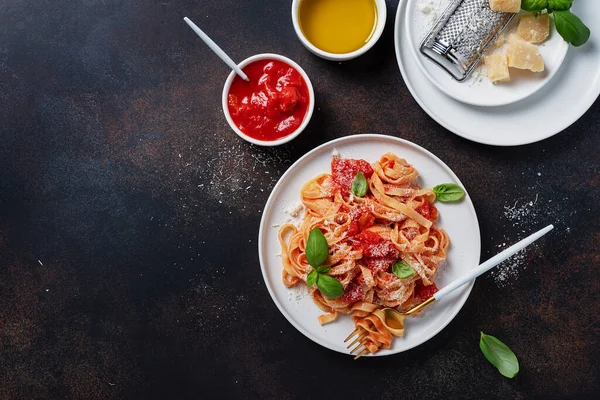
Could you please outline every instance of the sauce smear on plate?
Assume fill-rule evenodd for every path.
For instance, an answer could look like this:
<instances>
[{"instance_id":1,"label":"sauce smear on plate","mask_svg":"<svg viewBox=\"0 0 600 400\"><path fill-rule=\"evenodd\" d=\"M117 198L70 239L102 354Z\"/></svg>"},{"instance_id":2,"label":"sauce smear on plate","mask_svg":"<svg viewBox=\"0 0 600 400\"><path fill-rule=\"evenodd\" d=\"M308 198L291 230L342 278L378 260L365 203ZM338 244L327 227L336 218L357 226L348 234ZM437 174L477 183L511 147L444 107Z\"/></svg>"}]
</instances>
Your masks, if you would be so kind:
<instances>
[{"instance_id":1,"label":"sauce smear on plate","mask_svg":"<svg viewBox=\"0 0 600 400\"><path fill-rule=\"evenodd\" d=\"M235 76L228 94L228 109L234 123L243 133L255 139L266 141L273 141L291 134L299 127L306 116L309 102L309 94L308 87L304 79L297 70L285 62L269 59L256 61L242 68L249 78L249 82L242 80L239 76Z\"/></svg>"}]
</instances>

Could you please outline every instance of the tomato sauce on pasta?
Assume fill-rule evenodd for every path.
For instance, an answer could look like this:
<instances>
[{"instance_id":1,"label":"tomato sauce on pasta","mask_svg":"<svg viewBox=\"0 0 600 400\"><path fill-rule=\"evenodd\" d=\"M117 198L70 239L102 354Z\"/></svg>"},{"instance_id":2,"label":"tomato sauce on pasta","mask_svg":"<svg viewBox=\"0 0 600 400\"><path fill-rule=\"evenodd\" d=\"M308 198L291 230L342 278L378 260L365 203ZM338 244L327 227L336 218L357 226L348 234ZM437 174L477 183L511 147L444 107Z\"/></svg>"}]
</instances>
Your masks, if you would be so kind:
<instances>
[{"instance_id":1,"label":"tomato sauce on pasta","mask_svg":"<svg viewBox=\"0 0 600 400\"><path fill-rule=\"evenodd\" d=\"M305 184L300 193L306 212L300 227L290 224L283 225L279 232L283 264L282 279L287 288L307 281L307 276L313 269L306 260L305 249L310 230L317 228L325 235L329 249L329 255L325 263L331 267L327 274L339 281L344 289L344 294L336 299L324 296L315 285L307 288L313 300L325 313L318 318L321 325L335 320L340 313L351 314L356 325L368 329L367 348L371 353L390 347L392 335L372 312L383 307L393 307L404 312L419 304L437 291L433 278L439 266L446 258L446 252L450 244L447 234L436 226L438 212L433 204L435 196L431 189L422 189L415 183L419 173L405 160L388 152L372 165L364 160L345 159L336 157L332 160L331 173L321 174ZM358 171L365 175L368 185L367 195L361 197L353 196L351 186ZM403 279L392 273L392 265L400 260L406 263L416 272L411 276Z\"/></svg>"}]
</instances>

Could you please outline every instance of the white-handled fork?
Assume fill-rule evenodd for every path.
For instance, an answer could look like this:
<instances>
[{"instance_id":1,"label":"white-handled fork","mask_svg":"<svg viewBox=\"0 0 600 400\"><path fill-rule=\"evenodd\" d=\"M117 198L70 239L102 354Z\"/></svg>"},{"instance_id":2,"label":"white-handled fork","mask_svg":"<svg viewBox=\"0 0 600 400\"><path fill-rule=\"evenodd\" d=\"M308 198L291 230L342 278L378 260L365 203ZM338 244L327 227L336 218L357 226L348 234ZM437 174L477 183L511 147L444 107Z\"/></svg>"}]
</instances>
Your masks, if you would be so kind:
<instances>
[{"instance_id":1,"label":"white-handled fork","mask_svg":"<svg viewBox=\"0 0 600 400\"><path fill-rule=\"evenodd\" d=\"M390 307L376 310L373 312L382 322L390 332L396 336L402 336L404 328L404 319L408 316L416 313L428 305L441 299L458 288L486 272L525 248L540 238L553 229L553 225L550 225L520 241L501 252L438 291L422 303L418 305L406 312L402 312ZM366 347L368 339L367 333L364 329L359 327L348 336L344 341L346 344L352 337L359 336L346 348L349 348L356 344L349 354L353 354L363 347L361 351L354 359L358 359L368 351Z\"/></svg>"}]
</instances>

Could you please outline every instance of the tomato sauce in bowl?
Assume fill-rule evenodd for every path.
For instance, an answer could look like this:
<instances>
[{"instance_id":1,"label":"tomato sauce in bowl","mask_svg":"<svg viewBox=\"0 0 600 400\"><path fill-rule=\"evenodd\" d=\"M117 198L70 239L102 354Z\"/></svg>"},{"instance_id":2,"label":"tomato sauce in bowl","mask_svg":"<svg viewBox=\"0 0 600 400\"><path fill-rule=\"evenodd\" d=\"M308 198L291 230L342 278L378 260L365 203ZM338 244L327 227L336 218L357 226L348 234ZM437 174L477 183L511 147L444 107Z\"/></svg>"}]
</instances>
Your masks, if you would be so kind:
<instances>
[{"instance_id":1,"label":"tomato sauce in bowl","mask_svg":"<svg viewBox=\"0 0 600 400\"><path fill-rule=\"evenodd\" d=\"M223 96L223 108L228 121L236 133L246 140L256 144L270 146L284 143L296 137L308 123L314 107L312 86L305 73L292 61L281 56L270 54L253 56L239 65L250 80L245 81L235 74L231 75L226 83Z\"/></svg>"}]
</instances>

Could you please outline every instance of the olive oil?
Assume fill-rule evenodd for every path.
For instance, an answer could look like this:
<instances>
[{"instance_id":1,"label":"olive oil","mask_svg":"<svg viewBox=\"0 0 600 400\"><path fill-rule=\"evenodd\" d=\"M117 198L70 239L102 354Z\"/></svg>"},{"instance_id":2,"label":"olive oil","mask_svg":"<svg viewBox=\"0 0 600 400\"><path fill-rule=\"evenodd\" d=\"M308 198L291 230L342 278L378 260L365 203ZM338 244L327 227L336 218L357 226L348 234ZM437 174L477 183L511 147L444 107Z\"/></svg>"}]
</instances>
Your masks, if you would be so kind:
<instances>
[{"instance_id":1,"label":"olive oil","mask_svg":"<svg viewBox=\"0 0 600 400\"><path fill-rule=\"evenodd\" d=\"M315 47L330 53L341 54L353 52L364 46L372 36L377 25L377 7L374 0L301 0L299 7L299 20L301 29L306 37Z\"/></svg>"}]
</instances>

